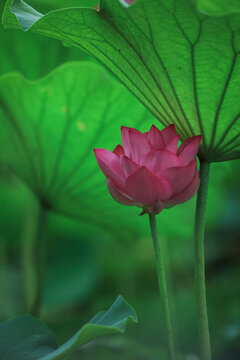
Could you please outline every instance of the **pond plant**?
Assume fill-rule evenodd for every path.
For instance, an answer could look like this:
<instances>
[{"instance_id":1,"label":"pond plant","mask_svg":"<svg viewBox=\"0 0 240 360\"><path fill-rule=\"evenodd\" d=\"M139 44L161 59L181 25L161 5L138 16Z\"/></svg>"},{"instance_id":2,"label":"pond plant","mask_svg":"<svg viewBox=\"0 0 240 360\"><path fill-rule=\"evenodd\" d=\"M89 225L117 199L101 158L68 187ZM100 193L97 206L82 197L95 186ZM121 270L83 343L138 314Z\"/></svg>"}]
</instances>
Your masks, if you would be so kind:
<instances>
[{"instance_id":1,"label":"pond plant","mask_svg":"<svg viewBox=\"0 0 240 360\"><path fill-rule=\"evenodd\" d=\"M160 292L164 310L166 336L168 347L168 359L175 359L174 341L161 246L158 236L155 215L167 208L185 202L197 194L194 235L194 258L200 353L201 360L211 360L211 352L205 284L204 234L210 163L240 159L240 105L239 101L240 81L240 5L237 1L194 0L102 0L93 7L72 7L51 11L44 15L22 0L7 0L3 16L4 27L21 29L26 32L33 32L61 40L65 46L75 47L94 57L114 74L120 82L111 77L96 64L84 62L68 63L55 70L45 78L32 82L17 73L4 75L0 78L1 133L0 137L5 149L6 160L14 171L32 190L38 198L40 206L36 243L38 247L38 257L36 269L37 286L31 307L33 316L39 315L41 307L44 255L41 246L45 246L43 230L47 211L51 210L93 222L110 232L123 227L117 203L113 211L108 209L111 199L103 205L100 195L96 202L96 189L103 186L95 162L91 161L94 147L96 160L107 179L107 186L110 193L118 203L142 208L141 216L148 213L157 263ZM21 359L27 359L31 350L33 359L62 359L80 346L96 337L113 332L123 332L128 321L137 321L136 313L121 296L106 313L97 315L66 343L59 348L51 331L36 319L27 315L6 321L0 325L0 332L4 340L0 348L0 354L8 354L7 359L17 359L18 347L22 355ZM119 133L121 125L123 147L119 145L112 152L104 149L113 143L112 136ZM36 327L50 346L43 346L42 338L37 342L32 333ZM14 326L23 336L17 340L8 336ZM145 124L155 124L146 133ZM135 228L131 222L124 224L130 229ZM200 169L198 174L196 155L199 159ZM160 123L166 128L159 130ZM179 139L183 143L177 148ZM111 211L111 222L108 216Z\"/></svg>"},{"instance_id":2,"label":"pond plant","mask_svg":"<svg viewBox=\"0 0 240 360\"><path fill-rule=\"evenodd\" d=\"M196 155L198 151L201 139L201 136L196 136L185 140L177 149L179 136L176 134L174 125L170 125L161 131L160 131L153 125L149 131L143 134L137 130L132 128L122 127L122 140L123 146L117 145L113 152L103 149L94 149L96 159L102 171L107 178L107 186L110 193L115 200L124 205L141 207L142 211L139 215L149 214L149 218L155 253L160 294L163 304L165 323L165 330L167 338L168 348L168 356L170 360L175 360L175 354L172 328L165 272L161 244L159 240L155 215L160 213L164 208L168 208L186 201L193 197L199 188L200 183ZM204 288L205 284L200 283L201 289Z\"/></svg>"},{"instance_id":3,"label":"pond plant","mask_svg":"<svg viewBox=\"0 0 240 360\"><path fill-rule=\"evenodd\" d=\"M134 109L136 125L142 123L138 120L149 118L146 111L133 97L129 99L127 92L122 92L122 86L109 77L98 65L82 62L71 62L62 66L46 77L36 81L29 81L18 73L4 74L0 80L1 126L1 140L5 150L5 157L12 169L30 188L37 197L39 204L36 216L30 245L27 245L25 274L34 272L30 278L26 277L26 301L29 313L34 316L20 316L0 324L1 339L0 354L6 354L7 359L16 359L20 355L24 359L62 359L91 340L109 333L123 333L129 322L137 322L136 313L121 295L106 313L99 313L79 330L71 339L59 347L54 334L35 317L41 315L43 296L43 286L45 275L45 261L48 212L54 211L75 217L104 228L111 232L117 229L116 220L113 215L111 224L98 218L99 211L107 218L110 210L108 205L99 201L98 205L93 207L97 198L101 199L101 194L95 192L96 187L101 190L99 183L98 169L94 166L92 147L100 142L111 143L111 131L116 131L119 125L111 123L110 115L115 113L119 124L125 121L124 114L119 112L119 104L130 111ZM109 133L98 134L102 124L109 124ZM13 328L17 329L15 338L10 335ZM93 106L98 109L98 113L90 111ZM76 81L81 83L81 87L76 86ZM104 82L104 92L100 85ZM85 129L86 123L92 125ZM12 108L12 100L16 104Z\"/></svg>"}]
</instances>

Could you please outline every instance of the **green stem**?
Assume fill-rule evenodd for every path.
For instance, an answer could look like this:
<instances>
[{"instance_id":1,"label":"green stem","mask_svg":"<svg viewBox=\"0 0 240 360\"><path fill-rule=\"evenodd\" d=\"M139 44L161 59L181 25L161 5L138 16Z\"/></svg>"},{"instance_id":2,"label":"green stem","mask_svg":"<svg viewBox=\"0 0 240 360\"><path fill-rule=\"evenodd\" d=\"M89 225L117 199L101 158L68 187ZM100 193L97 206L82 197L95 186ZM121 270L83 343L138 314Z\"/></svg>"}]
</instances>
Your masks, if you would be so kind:
<instances>
[{"instance_id":1,"label":"green stem","mask_svg":"<svg viewBox=\"0 0 240 360\"><path fill-rule=\"evenodd\" d=\"M39 210L37 229L35 245L35 254L34 252L35 258L36 280L36 290L35 295L33 301L31 312L34 316L38 316L41 310L43 297L44 282L45 272L45 247L46 233L45 235L47 212L41 204Z\"/></svg>"},{"instance_id":2,"label":"green stem","mask_svg":"<svg viewBox=\"0 0 240 360\"><path fill-rule=\"evenodd\" d=\"M195 276L196 288L197 302L198 322L200 341L201 360L211 360L211 351L209 331L208 323L207 306L206 298L205 277L204 243L204 236L205 220L207 199L208 185L210 163L206 162L200 162L200 177L201 181L200 186L198 191L196 208L195 221Z\"/></svg>"},{"instance_id":3,"label":"green stem","mask_svg":"<svg viewBox=\"0 0 240 360\"><path fill-rule=\"evenodd\" d=\"M36 234L36 220L38 212L38 203L30 196L27 206L25 217L25 221L23 234L22 257L24 288L25 299L26 309L28 313L32 303L35 290L35 273L34 260L32 255L33 253L33 247Z\"/></svg>"},{"instance_id":4,"label":"green stem","mask_svg":"<svg viewBox=\"0 0 240 360\"><path fill-rule=\"evenodd\" d=\"M161 299L162 299L164 316L166 335L167 335L168 357L169 360L174 360L175 358L174 344L173 339L173 335L171 321L167 288L165 271L163 257L160 241L158 234L156 220L156 216L149 213L149 219L152 236L153 241L154 245L155 254L157 270L159 287Z\"/></svg>"},{"instance_id":5,"label":"green stem","mask_svg":"<svg viewBox=\"0 0 240 360\"><path fill-rule=\"evenodd\" d=\"M45 252L45 245L46 215L47 217L46 211L41 205L36 207L35 202L31 201L29 206L28 215L26 220L24 240L23 257L25 288L26 300L28 312L35 316L39 315L41 310L44 284Z\"/></svg>"}]
</instances>

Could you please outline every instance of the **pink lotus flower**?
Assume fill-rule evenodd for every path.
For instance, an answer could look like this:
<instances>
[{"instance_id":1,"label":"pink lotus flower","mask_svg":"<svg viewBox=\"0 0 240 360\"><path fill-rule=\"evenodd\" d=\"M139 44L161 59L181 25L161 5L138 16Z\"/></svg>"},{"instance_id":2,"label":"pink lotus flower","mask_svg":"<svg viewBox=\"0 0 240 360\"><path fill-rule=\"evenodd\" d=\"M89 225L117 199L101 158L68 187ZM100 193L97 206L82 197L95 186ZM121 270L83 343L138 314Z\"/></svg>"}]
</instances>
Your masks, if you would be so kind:
<instances>
[{"instance_id":1,"label":"pink lotus flower","mask_svg":"<svg viewBox=\"0 0 240 360\"><path fill-rule=\"evenodd\" d=\"M179 137L176 133L174 125L171 125L160 131L153 125L148 132L142 133L135 129L126 127L121 127L121 132L123 147L119 145L111 152L105 149L94 149L96 159L102 171L107 179L107 187L112 197L118 202L125 205L141 207L143 210L141 214L147 213L154 214L160 213L164 208L168 208L186 201L193 197L197 191L200 183L196 157L202 136L195 136L185 140L177 149Z\"/></svg>"}]
</instances>

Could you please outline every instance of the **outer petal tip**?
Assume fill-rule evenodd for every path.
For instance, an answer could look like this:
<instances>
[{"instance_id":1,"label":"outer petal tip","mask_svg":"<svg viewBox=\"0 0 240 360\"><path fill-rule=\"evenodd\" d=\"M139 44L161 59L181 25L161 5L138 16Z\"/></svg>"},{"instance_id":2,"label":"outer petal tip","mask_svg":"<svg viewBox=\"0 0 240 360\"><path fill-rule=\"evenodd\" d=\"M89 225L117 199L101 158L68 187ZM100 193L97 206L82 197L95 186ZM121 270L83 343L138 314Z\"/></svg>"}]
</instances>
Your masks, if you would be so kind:
<instances>
[{"instance_id":1,"label":"outer petal tip","mask_svg":"<svg viewBox=\"0 0 240 360\"><path fill-rule=\"evenodd\" d=\"M166 145L167 144L168 144L174 136L176 136L175 126L176 125L172 124L168 126L162 130L161 129L161 134Z\"/></svg>"},{"instance_id":2,"label":"outer petal tip","mask_svg":"<svg viewBox=\"0 0 240 360\"><path fill-rule=\"evenodd\" d=\"M175 154L176 154L177 150L178 143L179 139L179 135L175 135L167 144L165 148L165 150L167 150Z\"/></svg>"},{"instance_id":3,"label":"outer petal tip","mask_svg":"<svg viewBox=\"0 0 240 360\"><path fill-rule=\"evenodd\" d=\"M151 148L157 150L162 149L165 147L165 143L163 138L162 135L161 131L154 125L152 125L148 133L147 134L147 139L149 143L151 146Z\"/></svg>"},{"instance_id":4,"label":"outer petal tip","mask_svg":"<svg viewBox=\"0 0 240 360\"><path fill-rule=\"evenodd\" d=\"M120 165L120 161L119 157L115 154L105 149L95 149L95 156L98 164L100 168L105 176L111 176L117 185L123 186L124 176L124 175Z\"/></svg>"},{"instance_id":5,"label":"outer petal tip","mask_svg":"<svg viewBox=\"0 0 240 360\"><path fill-rule=\"evenodd\" d=\"M149 131L154 130L156 130L160 132L160 130L153 124L152 124Z\"/></svg>"},{"instance_id":6,"label":"outer petal tip","mask_svg":"<svg viewBox=\"0 0 240 360\"><path fill-rule=\"evenodd\" d=\"M121 133L122 137L122 140L124 151L127 157L128 157L134 161L139 164L141 164L147 152L151 149L149 144L147 140L143 134L139 131L136 129L124 127L122 127Z\"/></svg>"},{"instance_id":7,"label":"outer petal tip","mask_svg":"<svg viewBox=\"0 0 240 360\"><path fill-rule=\"evenodd\" d=\"M96 159L98 157L99 153L99 152L102 150L98 148L94 148L93 151L95 155Z\"/></svg>"},{"instance_id":8,"label":"outer petal tip","mask_svg":"<svg viewBox=\"0 0 240 360\"><path fill-rule=\"evenodd\" d=\"M173 130L176 134L175 127L175 125L173 124L171 124L169 125L160 131L163 132L173 132Z\"/></svg>"},{"instance_id":9,"label":"outer petal tip","mask_svg":"<svg viewBox=\"0 0 240 360\"><path fill-rule=\"evenodd\" d=\"M201 140L201 135L199 135L189 138L182 142L182 143L178 149L177 152L177 154L182 163L182 165L186 165L193 160L196 156L198 152Z\"/></svg>"},{"instance_id":10,"label":"outer petal tip","mask_svg":"<svg viewBox=\"0 0 240 360\"><path fill-rule=\"evenodd\" d=\"M114 148L113 153L119 157L122 155L124 155L124 150L122 146L120 145L118 145Z\"/></svg>"},{"instance_id":11,"label":"outer petal tip","mask_svg":"<svg viewBox=\"0 0 240 360\"><path fill-rule=\"evenodd\" d=\"M194 136L190 138L191 140L196 142L196 145L198 143L200 147L200 145L202 137L202 135L197 135L195 136Z\"/></svg>"}]
</instances>

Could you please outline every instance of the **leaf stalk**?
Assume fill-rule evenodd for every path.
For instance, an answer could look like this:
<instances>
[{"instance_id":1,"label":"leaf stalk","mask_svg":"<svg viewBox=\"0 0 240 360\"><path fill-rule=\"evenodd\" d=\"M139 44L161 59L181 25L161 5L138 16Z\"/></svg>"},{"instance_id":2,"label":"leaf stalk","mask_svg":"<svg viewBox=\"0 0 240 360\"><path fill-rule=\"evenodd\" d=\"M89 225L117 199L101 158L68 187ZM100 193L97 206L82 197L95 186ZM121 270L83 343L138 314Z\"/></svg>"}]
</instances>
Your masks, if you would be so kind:
<instances>
[{"instance_id":1,"label":"leaf stalk","mask_svg":"<svg viewBox=\"0 0 240 360\"><path fill-rule=\"evenodd\" d=\"M42 204L36 206L35 202L30 201L30 203L26 221L26 228L23 241L23 263L25 286L25 293L27 309L27 312L35 316L39 316L41 310L42 304L44 285L45 269L45 251L46 229L47 212Z\"/></svg>"},{"instance_id":2,"label":"leaf stalk","mask_svg":"<svg viewBox=\"0 0 240 360\"><path fill-rule=\"evenodd\" d=\"M201 181L197 196L196 210L195 217L195 230L194 232L195 244L194 248L195 252L195 281L197 302L198 324L199 330L200 344L201 360L211 360L211 350L209 330L207 308L206 292L205 277L205 267L204 244L204 237L205 221L207 200L208 186L210 163L208 162L200 161L200 177Z\"/></svg>"},{"instance_id":3,"label":"leaf stalk","mask_svg":"<svg viewBox=\"0 0 240 360\"><path fill-rule=\"evenodd\" d=\"M167 339L168 357L169 360L175 360L175 352L174 347L173 334L171 320L168 295L164 263L162 250L160 240L158 234L156 219L156 216L152 214L149 214L149 219L152 237L154 246L156 262L159 288L161 299L162 300L164 317L166 335Z\"/></svg>"}]
</instances>

